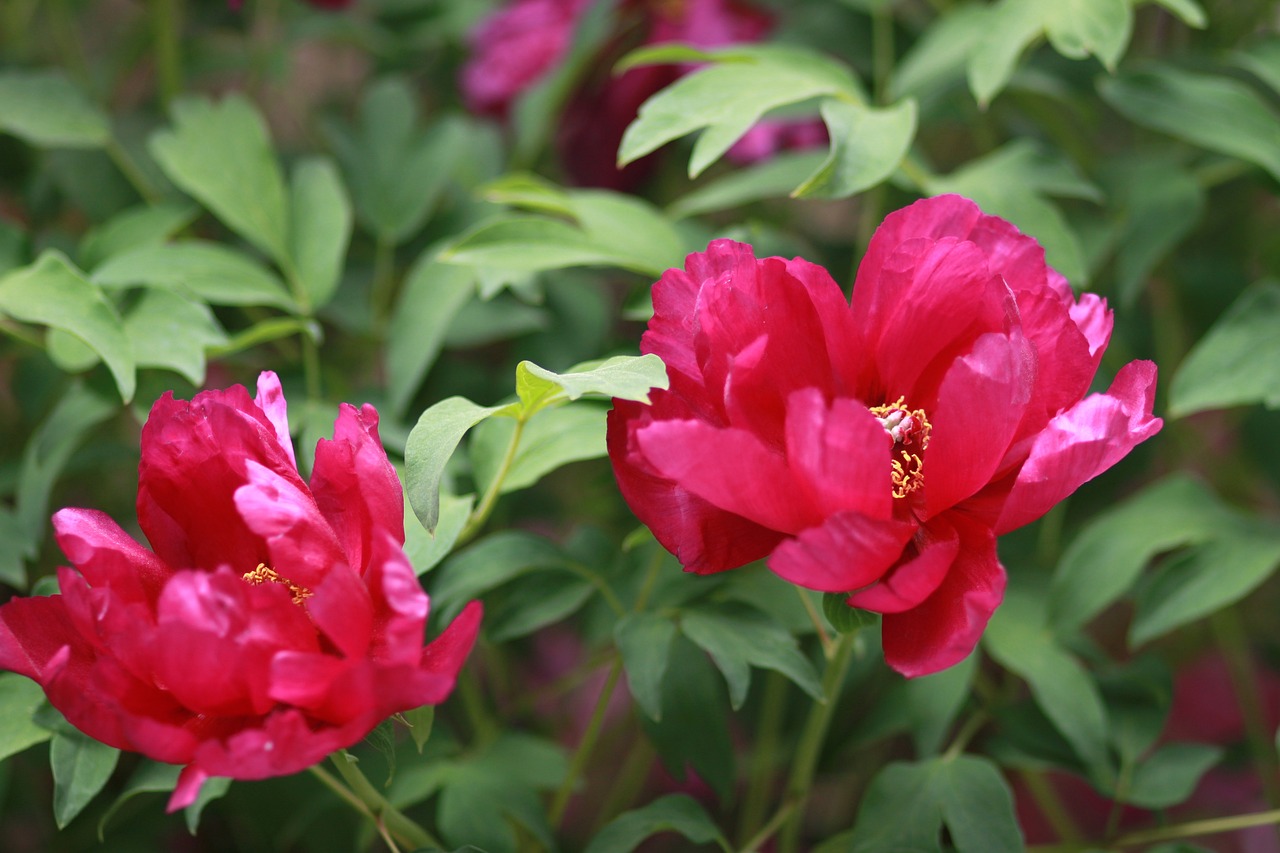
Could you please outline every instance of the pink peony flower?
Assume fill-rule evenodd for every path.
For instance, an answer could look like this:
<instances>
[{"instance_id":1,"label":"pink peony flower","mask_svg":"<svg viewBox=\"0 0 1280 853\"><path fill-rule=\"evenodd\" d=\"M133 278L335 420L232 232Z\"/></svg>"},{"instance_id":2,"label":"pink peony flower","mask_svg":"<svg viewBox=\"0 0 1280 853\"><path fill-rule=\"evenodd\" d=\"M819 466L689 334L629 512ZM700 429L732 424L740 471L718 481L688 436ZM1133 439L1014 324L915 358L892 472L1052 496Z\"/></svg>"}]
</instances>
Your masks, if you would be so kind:
<instances>
[{"instance_id":1,"label":"pink peony flower","mask_svg":"<svg viewBox=\"0 0 1280 853\"><path fill-rule=\"evenodd\" d=\"M1088 293L1076 300L1064 278L1045 264L1042 247L1000 218L985 215L967 198L928 198L890 215L878 229L859 268L850 305L826 270L800 259L755 258L750 246L720 239L653 286L655 312L640 347L665 361L672 385L648 406L617 400L608 425L609 450L621 491L633 510L690 572L715 573L765 557L775 574L809 589L848 594L848 604L883 614L883 642L887 663L910 677L938 671L967 657L1003 596L1006 576L996 554L995 537L1032 521L1160 429L1162 421L1151 416L1157 368L1145 360L1124 366L1106 393L1085 396L1109 338L1113 318L1103 299Z\"/></svg>"},{"instance_id":2,"label":"pink peony flower","mask_svg":"<svg viewBox=\"0 0 1280 853\"><path fill-rule=\"evenodd\" d=\"M442 701L448 696L479 629L480 605L472 603L437 640L422 646L428 602L404 553L403 491L379 441L376 410L342 405L332 440L319 441L310 486L298 476L281 387L274 372L260 375L255 399L241 386L201 393L188 403L166 393L153 407L142 433L137 518L154 551L145 550L103 512L63 508L53 519L57 541L75 568L58 570L61 595L13 600L0 608L0 667L39 681L50 701L72 724L98 741L186 767L169 802L170 811L192 803L207 776L256 779L296 772L359 740L391 713Z\"/></svg>"}]
</instances>

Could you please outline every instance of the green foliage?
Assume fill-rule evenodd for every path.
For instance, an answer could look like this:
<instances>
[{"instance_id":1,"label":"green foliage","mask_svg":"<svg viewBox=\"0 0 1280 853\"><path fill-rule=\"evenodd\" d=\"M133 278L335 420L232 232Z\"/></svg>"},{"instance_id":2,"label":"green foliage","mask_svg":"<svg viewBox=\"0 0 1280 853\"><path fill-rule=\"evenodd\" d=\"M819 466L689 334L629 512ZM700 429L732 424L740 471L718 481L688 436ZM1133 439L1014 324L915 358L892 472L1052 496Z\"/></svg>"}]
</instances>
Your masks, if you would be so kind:
<instances>
[{"instance_id":1,"label":"green foliage","mask_svg":"<svg viewBox=\"0 0 1280 853\"><path fill-rule=\"evenodd\" d=\"M105 145L110 138L110 128L108 120L65 75L57 71L27 71L7 70L0 74L0 129L19 137L36 146L68 148L96 148Z\"/></svg>"},{"instance_id":2,"label":"green foliage","mask_svg":"<svg viewBox=\"0 0 1280 853\"><path fill-rule=\"evenodd\" d=\"M732 849L714 823L699 804L688 795L672 794L657 799L642 808L633 810L615 819L598 834L587 848L587 853L631 853L643 840L662 832L677 832L695 844L717 843L725 851Z\"/></svg>"},{"instance_id":3,"label":"green foliage","mask_svg":"<svg viewBox=\"0 0 1280 853\"><path fill-rule=\"evenodd\" d=\"M53 805L55 820L59 828L66 827L102 789L115 769L120 751L97 741L75 730L55 732L51 739L50 760L54 781Z\"/></svg>"},{"instance_id":4,"label":"green foliage","mask_svg":"<svg viewBox=\"0 0 1280 853\"><path fill-rule=\"evenodd\" d=\"M1280 284L1265 279L1247 289L1190 352L1174 377L1170 390L1170 415L1180 417L1200 411L1259 403L1271 408L1280 408L1280 373L1276 368L1280 361L1280 341L1275 334L1280 318Z\"/></svg>"}]
</instances>

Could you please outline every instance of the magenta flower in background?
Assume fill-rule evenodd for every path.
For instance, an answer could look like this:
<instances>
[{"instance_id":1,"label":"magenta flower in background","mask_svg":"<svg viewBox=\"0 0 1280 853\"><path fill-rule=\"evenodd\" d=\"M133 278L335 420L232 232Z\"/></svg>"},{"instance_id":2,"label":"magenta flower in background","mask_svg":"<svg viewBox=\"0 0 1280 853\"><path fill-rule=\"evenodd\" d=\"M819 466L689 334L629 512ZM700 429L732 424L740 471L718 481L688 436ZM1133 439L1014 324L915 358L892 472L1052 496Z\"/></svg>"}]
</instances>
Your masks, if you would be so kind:
<instances>
[{"instance_id":1,"label":"magenta flower in background","mask_svg":"<svg viewBox=\"0 0 1280 853\"><path fill-rule=\"evenodd\" d=\"M1151 416L1157 368L1145 360L1125 365L1107 392L1086 396L1109 338L1113 319L1103 299L1088 293L1076 299L1064 278L1046 265L1040 245L958 195L924 199L885 218L858 269L851 305L826 270L800 259L755 258L750 246L720 239L653 286L654 312L640 350L659 355L667 365L671 389L654 393L652 406L617 400L608 427L609 451L623 495L638 516L692 573L719 572L763 558L777 575L809 589L849 594L848 604L884 614L882 630L886 661L907 676L927 675L967 657L1004 594L1005 574L996 554L996 537L1032 521L1160 429L1162 421Z\"/></svg>"},{"instance_id":2,"label":"magenta flower in background","mask_svg":"<svg viewBox=\"0 0 1280 853\"><path fill-rule=\"evenodd\" d=\"M53 519L57 541L74 567L58 570L61 595L16 599L0 608L0 666L40 682L52 704L76 727L102 743L185 766L169 804L170 811L193 802L207 776L256 779L296 772L359 740L390 714L445 700L478 632L481 606L473 602L436 641L423 645L428 602L404 553L403 493L380 442L376 410L342 405L332 440L319 441L309 485L298 474L281 387L274 373L261 374L255 399L242 386L202 392L187 403L166 393L153 407L142 433L137 511L139 524L154 550L144 549L103 512L63 508Z\"/></svg>"}]
</instances>

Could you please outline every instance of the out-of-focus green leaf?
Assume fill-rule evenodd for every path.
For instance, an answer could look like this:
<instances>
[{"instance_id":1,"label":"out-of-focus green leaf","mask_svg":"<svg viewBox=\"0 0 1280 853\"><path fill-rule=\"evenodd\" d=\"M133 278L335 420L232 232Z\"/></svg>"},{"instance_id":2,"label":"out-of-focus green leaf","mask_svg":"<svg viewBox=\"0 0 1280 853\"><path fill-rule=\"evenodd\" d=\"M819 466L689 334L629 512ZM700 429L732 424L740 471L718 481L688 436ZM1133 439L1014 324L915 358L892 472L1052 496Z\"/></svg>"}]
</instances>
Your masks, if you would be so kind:
<instances>
[{"instance_id":1,"label":"out-of-focus green leaf","mask_svg":"<svg viewBox=\"0 0 1280 853\"><path fill-rule=\"evenodd\" d=\"M431 586L433 609L438 609L446 621L463 608L467 602L528 572L545 569L563 569L568 558L553 542L530 533L509 530L498 532L472 544L451 557L433 574Z\"/></svg>"},{"instance_id":2,"label":"out-of-focus green leaf","mask_svg":"<svg viewBox=\"0 0 1280 853\"><path fill-rule=\"evenodd\" d=\"M429 738L434 725L435 706L425 705L418 708L405 711L402 715L410 729L410 734L420 756Z\"/></svg>"},{"instance_id":3,"label":"out-of-focus green leaf","mask_svg":"<svg viewBox=\"0 0 1280 853\"><path fill-rule=\"evenodd\" d=\"M514 579L495 595L491 605L486 605L485 618L485 634L496 644L528 635L544 627L562 621L583 607L596 589L592 582L578 572L556 571L531 572Z\"/></svg>"},{"instance_id":4,"label":"out-of-focus green leaf","mask_svg":"<svg viewBox=\"0 0 1280 853\"><path fill-rule=\"evenodd\" d=\"M55 732L51 740L50 761L54 782L53 808L56 824L60 830L73 820L103 788L114 770L120 753L118 749L106 745L78 732Z\"/></svg>"},{"instance_id":5,"label":"out-of-focus green leaf","mask_svg":"<svg viewBox=\"0 0 1280 853\"><path fill-rule=\"evenodd\" d=\"M1206 542L1232 521L1215 495L1201 483L1185 475L1173 475L1114 506L1083 529L1066 549L1051 582L1047 606L1051 624L1060 637L1071 634L1126 592L1136 582L1144 566L1158 554L1180 547Z\"/></svg>"},{"instance_id":6,"label":"out-of-focus green leaf","mask_svg":"<svg viewBox=\"0 0 1280 853\"><path fill-rule=\"evenodd\" d=\"M552 471L572 462L599 458L606 455L605 434L606 407L596 405L581 405L542 410L528 420L522 432L519 445L502 481L500 493L506 493L529 487ZM487 489L497 471L516 425L511 418L490 418L476 426L470 439L470 453L475 481L480 492Z\"/></svg>"},{"instance_id":7,"label":"out-of-focus green leaf","mask_svg":"<svg viewBox=\"0 0 1280 853\"><path fill-rule=\"evenodd\" d=\"M759 611L744 605L732 603L700 605L681 611L680 631L709 654L723 674L729 687L731 705L736 709L744 703L750 682L750 665L777 671L786 676L817 701L826 701L820 678L790 633Z\"/></svg>"},{"instance_id":8,"label":"out-of-focus green leaf","mask_svg":"<svg viewBox=\"0 0 1280 853\"><path fill-rule=\"evenodd\" d=\"M1108 720L1098 687L1078 659L1057 643L1046 624L1043 599L1048 596L1012 587L983 635L983 645L997 662L1027 682L1038 706L1066 738L1097 780L1107 781L1113 775L1107 749Z\"/></svg>"},{"instance_id":9,"label":"out-of-focus green leaf","mask_svg":"<svg viewBox=\"0 0 1280 853\"><path fill-rule=\"evenodd\" d=\"M1251 72L1273 89L1276 93L1280 93L1280 37L1272 37L1255 43L1246 48L1235 51L1230 58L1234 64Z\"/></svg>"},{"instance_id":10,"label":"out-of-focus green leaf","mask_svg":"<svg viewBox=\"0 0 1280 853\"><path fill-rule=\"evenodd\" d=\"M909 724L918 755L925 756L940 750L949 728L968 696L978 662L978 655L972 654L962 662L935 674L904 680L907 701Z\"/></svg>"},{"instance_id":11,"label":"out-of-focus green leaf","mask_svg":"<svg viewBox=\"0 0 1280 853\"><path fill-rule=\"evenodd\" d=\"M1280 406L1280 335L1275 334L1280 322L1280 284L1273 280L1262 280L1247 289L1192 349L1180 366L1170 387L1170 417L1182 417L1196 412L1259 403L1273 409Z\"/></svg>"},{"instance_id":12,"label":"out-of-focus green leaf","mask_svg":"<svg viewBox=\"0 0 1280 853\"><path fill-rule=\"evenodd\" d=\"M971 48L967 69L969 87L978 103L984 107L1005 87L1012 76L1019 60L1026 48L1042 34L1044 29L1044 7L1035 0L1001 0L987 9L984 33Z\"/></svg>"},{"instance_id":13,"label":"out-of-focus green leaf","mask_svg":"<svg viewBox=\"0 0 1280 853\"><path fill-rule=\"evenodd\" d=\"M95 148L104 146L110 140L110 128L107 117L95 107L83 93L59 71L30 71L8 70L0 74L0 130L14 135L38 147Z\"/></svg>"},{"instance_id":14,"label":"out-of-focus green leaf","mask_svg":"<svg viewBox=\"0 0 1280 853\"><path fill-rule=\"evenodd\" d=\"M352 225L351 204L337 171L331 161L321 158L309 158L300 162L293 170L289 208L291 215L290 240L292 267L309 298L312 311L329 302L339 283Z\"/></svg>"},{"instance_id":15,"label":"out-of-focus green leaf","mask_svg":"<svg viewBox=\"0 0 1280 853\"><path fill-rule=\"evenodd\" d=\"M211 777L205 781L195 801L183 809L184 821L190 834L196 834L203 811L211 802L224 796L230 787L232 779L225 777Z\"/></svg>"},{"instance_id":16,"label":"out-of-focus green leaf","mask_svg":"<svg viewBox=\"0 0 1280 853\"><path fill-rule=\"evenodd\" d=\"M218 243L190 240L163 245L145 246L110 258L94 271L91 280L105 288L143 285L180 290L211 304L245 306L260 305L277 307L293 312L297 311L296 304L279 278L259 262L247 255Z\"/></svg>"},{"instance_id":17,"label":"out-of-focus green leaf","mask_svg":"<svg viewBox=\"0 0 1280 853\"><path fill-rule=\"evenodd\" d=\"M910 95L922 99L938 94L953 82L963 81L968 58L975 44L986 33L989 24L986 7L976 4L962 4L950 7L946 13L932 22L909 48L895 69L890 82L890 96L896 101Z\"/></svg>"},{"instance_id":18,"label":"out-of-focus green leaf","mask_svg":"<svg viewBox=\"0 0 1280 853\"><path fill-rule=\"evenodd\" d=\"M823 593L822 602L824 615L833 629L842 634L856 633L864 628L876 625L879 620L879 615L850 606L847 602L848 595L837 593Z\"/></svg>"},{"instance_id":19,"label":"out-of-focus green leaf","mask_svg":"<svg viewBox=\"0 0 1280 853\"><path fill-rule=\"evenodd\" d=\"M438 262L430 250L421 256L407 274L389 324L385 363L388 376L388 392L393 412L402 413L442 349L452 321L465 304L474 297L476 290L474 271L467 268Z\"/></svg>"},{"instance_id":20,"label":"out-of-focus green leaf","mask_svg":"<svg viewBox=\"0 0 1280 853\"><path fill-rule=\"evenodd\" d=\"M133 773L110 807L103 814L98 823L98 843L104 843L106 827L111 818L125 802L142 793L150 793L171 792L177 784L178 776L182 769L180 765L165 764L147 760L142 762Z\"/></svg>"},{"instance_id":21,"label":"out-of-focus green leaf","mask_svg":"<svg viewBox=\"0 0 1280 853\"><path fill-rule=\"evenodd\" d=\"M715 63L685 76L647 100L623 136L618 159L620 166L632 162L673 140L701 130L689 163L689 177L696 177L719 158L769 110L818 97L835 96L857 102L866 101L848 68L809 50L777 45L738 46L710 53Z\"/></svg>"},{"instance_id":22,"label":"out-of-focus green leaf","mask_svg":"<svg viewBox=\"0 0 1280 853\"><path fill-rule=\"evenodd\" d=\"M788 196L825 162L827 155L817 152L788 153L783 152L759 164L730 173L711 181L676 200L666 210L671 219L677 220L736 207L759 200Z\"/></svg>"},{"instance_id":23,"label":"out-of-focus green leaf","mask_svg":"<svg viewBox=\"0 0 1280 853\"><path fill-rule=\"evenodd\" d=\"M1194 0L1148 0L1176 14L1183 22L1189 26L1200 29L1206 28L1209 19L1200 4Z\"/></svg>"},{"instance_id":24,"label":"out-of-focus green leaf","mask_svg":"<svg viewBox=\"0 0 1280 853\"><path fill-rule=\"evenodd\" d=\"M1110 724L1110 739L1122 767L1136 765L1141 757L1147 754L1163 732L1173 698L1173 677L1169 667L1155 655L1139 655L1122 665L1108 666L1098 674Z\"/></svg>"},{"instance_id":25,"label":"out-of-focus green leaf","mask_svg":"<svg viewBox=\"0 0 1280 853\"><path fill-rule=\"evenodd\" d=\"M1177 164L1145 153L1117 165L1117 199L1123 218L1116 241L1116 286L1122 305L1132 306L1141 294L1152 270L1195 226L1202 216L1205 204L1205 194L1195 177Z\"/></svg>"},{"instance_id":26,"label":"out-of-focus green leaf","mask_svg":"<svg viewBox=\"0 0 1280 853\"><path fill-rule=\"evenodd\" d=\"M888 765L874 778L865 794L856 819L850 850L854 853L886 853L890 851L942 851L940 835L944 822L958 853L1011 853L1025 849L1014 811L1012 793L995 765L987 759L963 754L953 759L941 758L915 764L897 762Z\"/></svg>"},{"instance_id":27,"label":"out-of-focus green leaf","mask_svg":"<svg viewBox=\"0 0 1280 853\"><path fill-rule=\"evenodd\" d=\"M513 173L505 175L479 189L481 196L491 202L533 212L546 213L571 218L575 217L572 192L538 176L528 173Z\"/></svg>"},{"instance_id":28,"label":"out-of-focus green leaf","mask_svg":"<svg viewBox=\"0 0 1280 853\"><path fill-rule=\"evenodd\" d=\"M656 613L648 612L628 615L614 625L614 638L623 660L630 692L645 713L653 720L660 721L662 713L662 682L668 667L669 654L677 632L675 624L666 616Z\"/></svg>"},{"instance_id":29,"label":"out-of-focus green leaf","mask_svg":"<svg viewBox=\"0 0 1280 853\"><path fill-rule=\"evenodd\" d=\"M1211 745L1192 743L1173 743L1161 747L1135 768L1132 779L1127 790L1116 791L1117 799L1145 809L1165 809L1184 802L1192 793L1202 777L1222 756L1222 749Z\"/></svg>"},{"instance_id":30,"label":"out-of-focus green leaf","mask_svg":"<svg viewBox=\"0 0 1280 853\"><path fill-rule=\"evenodd\" d=\"M160 245L191 222L198 212L192 205L169 202L152 205L143 205L127 209L88 233L78 248L77 259L84 269L91 271L97 266L112 257L137 248Z\"/></svg>"},{"instance_id":31,"label":"out-of-focus green leaf","mask_svg":"<svg viewBox=\"0 0 1280 853\"><path fill-rule=\"evenodd\" d=\"M201 98L183 98L172 105L173 128L153 134L148 147L170 181L208 208L233 231L268 254L276 262L287 266L291 261L289 204L283 179L264 122L254 106L242 95L231 95L216 104Z\"/></svg>"},{"instance_id":32,"label":"out-of-focus green leaf","mask_svg":"<svg viewBox=\"0 0 1280 853\"><path fill-rule=\"evenodd\" d=\"M28 677L4 671L0 676L0 761L51 738L50 731L32 722L32 715L44 698L43 689Z\"/></svg>"},{"instance_id":33,"label":"out-of-focus green leaf","mask_svg":"<svg viewBox=\"0 0 1280 853\"><path fill-rule=\"evenodd\" d=\"M916 130L916 102L912 98L882 109L830 98L822 102L820 109L831 140L829 153L825 162L794 191L796 197L841 198L859 193L884 181L895 171L911 146Z\"/></svg>"},{"instance_id":34,"label":"out-of-focus green leaf","mask_svg":"<svg viewBox=\"0 0 1280 853\"><path fill-rule=\"evenodd\" d=\"M473 495L458 496L441 491L438 522L434 532L428 532L418 521L411 506L406 503L405 529L406 533L405 551L417 575L421 575L436 567L452 550L466 523L474 506L475 500Z\"/></svg>"},{"instance_id":35,"label":"out-of-focus green leaf","mask_svg":"<svg viewBox=\"0 0 1280 853\"><path fill-rule=\"evenodd\" d=\"M447 263L521 271L539 271L578 266L613 266L657 277L665 269L652 259L601 245L570 223L546 218L521 216L501 219L480 225L464 234L440 255L440 259Z\"/></svg>"},{"instance_id":36,"label":"out-of-focus green leaf","mask_svg":"<svg viewBox=\"0 0 1280 853\"><path fill-rule=\"evenodd\" d=\"M651 269L663 270L682 264L686 251L680 235L660 211L645 200L624 194L597 190L577 190L569 194L573 216L588 237L599 245L610 249L620 256L628 255L645 261Z\"/></svg>"},{"instance_id":37,"label":"out-of-focus green leaf","mask_svg":"<svg viewBox=\"0 0 1280 853\"><path fill-rule=\"evenodd\" d=\"M133 350L118 313L100 290L58 252L48 250L31 266L11 272L0 279L0 311L22 322L39 324L61 329L74 335L100 355L110 371L125 403L132 399L136 382Z\"/></svg>"},{"instance_id":38,"label":"out-of-focus green leaf","mask_svg":"<svg viewBox=\"0 0 1280 853\"><path fill-rule=\"evenodd\" d=\"M462 397L451 397L436 404L424 411L410 432L406 445L406 492L414 512L424 527L430 532L434 532L438 523L440 510L440 484L446 465L465 433L482 420L499 411L502 407L482 407Z\"/></svg>"},{"instance_id":39,"label":"out-of-focus green leaf","mask_svg":"<svg viewBox=\"0 0 1280 853\"><path fill-rule=\"evenodd\" d=\"M1051 4L1040 4L1046 13L1046 35L1053 48L1064 56L1076 59L1083 59L1090 55L1096 56L1108 70L1114 71L1128 44L1132 32L1133 18L1131 0L1062 0Z\"/></svg>"},{"instance_id":40,"label":"out-of-focus green leaf","mask_svg":"<svg viewBox=\"0 0 1280 853\"><path fill-rule=\"evenodd\" d=\"M172 369L188 379L193 385L200 386L205 381L206 348L226 344L227 337L206 305L166 290L148 289L132 307L124 319L124 330L132 343L135 361L138 367L152 367Z\"/></svg>"},{"instance_id":41,"label":"out-of-focus green leaf","mask_svg":"<svg viewBox=\"0 0 1280 853\"><path fill-rule=\"evenodd\" d=\"M1280 181L1280 118L1247 84L1225 76L1191 72L1165 65L1152 64L1098 82L1099 91L1104 100L1127 118L1139 125L1161 131L1209 150L1239 158L1260 166Z\"/></svg>"},{"instance_id":42,"label":"out-of-focus green leaf","mask_svg":"<svg viewBox=\"0 0 1280 853\"><path fill-rule=\"evenodd\" d=\"M732 849L716 825L697 802L686 794L669 794L655 800L645 806L622 814L603 828L588 845L586 853L630 853L646 839L662 832L677 832L694 844L717 843L725 852Z\"/></svg>"}]
</instances>

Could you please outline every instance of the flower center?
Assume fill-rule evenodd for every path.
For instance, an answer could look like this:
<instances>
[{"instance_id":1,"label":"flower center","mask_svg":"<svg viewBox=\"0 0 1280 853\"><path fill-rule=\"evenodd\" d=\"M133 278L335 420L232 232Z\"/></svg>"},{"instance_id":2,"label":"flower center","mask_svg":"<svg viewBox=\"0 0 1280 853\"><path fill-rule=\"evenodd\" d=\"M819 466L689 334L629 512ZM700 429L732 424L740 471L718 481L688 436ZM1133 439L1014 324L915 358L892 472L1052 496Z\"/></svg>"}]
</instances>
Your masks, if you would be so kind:
<instances>
[{"instance_id":1,"label":"flower center","mask_svg":"<svg viewBox=\"0 0 1280 853\"><path fill-rule=\"evenodd\" d=\"M287 586L293 597L293 604L301 604L303 600L312 596L312 592L304 587L294 584L263 563L259 563L255 569L242 575L242 579L252 585L258 585L269 582L281 584Z\"/></svg>"},{"instance_id":2,"label":"flower center","mask_svg":"<svg viewBox=\"0 0 1280 853\"><path fill-rule=\"evenodd\" d=\"M892 469L893 497L902 498L923 486L923 459L921 455L928 445L932 428L923 409L907 409L904 397L900 397L893 403L869 408L871 412L877 419L894 442L891 461Z\"/></svg>"}]
</instances>

